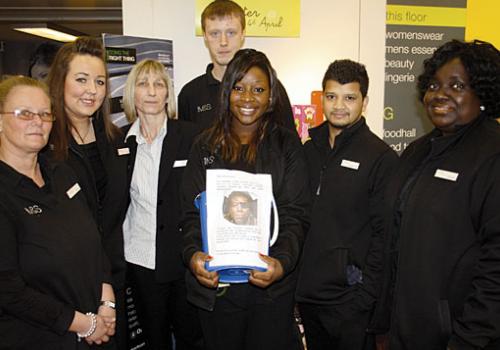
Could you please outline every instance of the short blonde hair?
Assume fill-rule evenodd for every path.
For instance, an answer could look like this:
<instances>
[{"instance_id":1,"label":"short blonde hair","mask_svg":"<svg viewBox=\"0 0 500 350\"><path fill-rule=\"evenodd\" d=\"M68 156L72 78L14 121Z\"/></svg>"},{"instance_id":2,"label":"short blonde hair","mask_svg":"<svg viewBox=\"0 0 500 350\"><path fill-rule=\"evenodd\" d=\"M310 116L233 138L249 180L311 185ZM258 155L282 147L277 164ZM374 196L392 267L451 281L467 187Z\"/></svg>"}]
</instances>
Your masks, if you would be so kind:
<instances>
[{"instance_id":1,"label":"short blonde hair","mask_svg":"<svg viewBox=\"0 0 500 350\"><path fill-rule=\"evenodd\" d=\"M3 110L9 94L13 89L19 86L24 86L38 88L43 91L50 101L50 96L48 86L44 82L33 79L33 78L20 75L14 76L7 75L1 77L0 84L0 114L5 111ZM0 134L2 134L2 122L0 122ZM51 109L52 107L52 100L51 102Z\"/></svg>"},{"instance_id":2,"label":"short blonde hair","mask_svg":"<svg viewBox=\"0 0 500 350\"><path fill-rule=\"evenodd\" d=\"M30 77L23 76L19 75L20 76L7 76L3 78L0 82L0 112L3 111L4 106L8 95L15 87L20 86L24 86L35 87L40 89L46 94L49 99L50 97L48 88L46 84L40 81L38 81Z\"/></svg>"},{"instance_id":3,"label":"short blonde hair","mask_svg":"<svg viewBox=\"0 0 500 350\"><path fill-rule=\"evenodd\" d=\"M128 75L124 90L123 102L125 115L130 123L134 122L137 118L137 114L135 104L135 86L138 78L143 75L154 74L158 74L165 84L167 88L167 100L166 111L168 119L176 119L176 110L175 95L172 82L163 64L155 60L147 59L136 64L132 69Z\"/></svg>"}]
</instances>

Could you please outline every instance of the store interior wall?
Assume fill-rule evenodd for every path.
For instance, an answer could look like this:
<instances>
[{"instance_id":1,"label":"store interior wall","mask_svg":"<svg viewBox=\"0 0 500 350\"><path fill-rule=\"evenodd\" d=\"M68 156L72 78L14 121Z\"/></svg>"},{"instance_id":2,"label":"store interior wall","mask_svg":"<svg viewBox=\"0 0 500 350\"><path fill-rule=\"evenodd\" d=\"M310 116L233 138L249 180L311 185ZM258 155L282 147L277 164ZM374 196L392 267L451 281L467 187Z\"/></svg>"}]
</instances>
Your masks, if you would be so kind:
<instances>
[{"instance_id":1,"label":"store interior wall","mask_svg":"<svg viewBox=\"0 0 500 350\"><path fill-rule=\"evenodd\" d=\"M328 64L336 59L347 58L365 63L370 77L369 104L366 116L371 129L382 136L384 83L385 25L385 0L301 0L301 34L299 38L275 38L247 37L244 46L261 50L269 57L280 79L287 89L292 104L310 104L310 91L321 90L321 81ZM169 39L173 40L175 89L177 94L185 83L204 72L210 59L202 37L195 36L195 0L141 0L123 0L123 27L124 35Z\"/></svg>"}]
</instances>

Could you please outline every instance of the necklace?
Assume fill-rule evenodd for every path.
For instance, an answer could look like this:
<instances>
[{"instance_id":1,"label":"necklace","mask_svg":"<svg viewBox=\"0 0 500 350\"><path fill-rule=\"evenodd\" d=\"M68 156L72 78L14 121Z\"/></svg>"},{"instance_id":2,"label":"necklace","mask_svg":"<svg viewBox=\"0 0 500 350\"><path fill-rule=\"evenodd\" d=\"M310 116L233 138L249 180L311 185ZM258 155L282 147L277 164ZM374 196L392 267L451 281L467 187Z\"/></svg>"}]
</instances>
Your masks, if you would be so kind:
<instances>
[{"instance_id":1,"label":"necklace","mask_svg":"<svg viewBox=\"0 0 500 350\"><path fill-rule=\"evenodd\" d=\"M76 128L75 129L77 135L81 142L81 144L85 144L85 139L86 141L88 137L90 133L90 132L93 128L93 126L91 121L89 118L89 126L88 126L86 134L82 137Z\"/></svg>"}]
</instances>

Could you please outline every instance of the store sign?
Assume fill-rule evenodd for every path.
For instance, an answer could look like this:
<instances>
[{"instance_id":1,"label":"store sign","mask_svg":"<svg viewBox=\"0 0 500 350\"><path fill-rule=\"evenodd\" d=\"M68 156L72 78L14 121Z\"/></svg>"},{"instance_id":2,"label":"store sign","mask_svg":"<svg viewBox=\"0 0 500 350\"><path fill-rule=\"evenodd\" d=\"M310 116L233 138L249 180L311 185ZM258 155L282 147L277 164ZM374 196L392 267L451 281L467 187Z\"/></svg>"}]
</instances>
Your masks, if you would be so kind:
<instances>
[{"instance_id":1,"label":"store sign","mask_svg":"<svg viewBox=\"0 0 500 350\"><path fill-rule=\"evenodd\" d=\"M384 127L384 140L396 151L400 153L407 147L410 142L430 131L433 127L423 110L422 104L418 101L417 87L417 77L422 72L424 60L432 55L436 49L446 42L455 39L463 40L465 35L466 15L466 0L446 0L438 2L432 2L428 0L388 0L386 11L386 49L385 74Z\"/></svg>"},{"instance_id":2,"label":"store sign","mask_svg":"<svg viewBox=\"0 0 500 350\"><path fill-rule=\"evenodd\" d=\"M237 0L236 2L244 9L246 21L246 36L271 37L300 37L300 0L289 0L285 1L279 0ZM200 19L202 11L214 0L196 0L195 19L196 35L201 36L202 32Z\"/></svg>"}]
</instances>

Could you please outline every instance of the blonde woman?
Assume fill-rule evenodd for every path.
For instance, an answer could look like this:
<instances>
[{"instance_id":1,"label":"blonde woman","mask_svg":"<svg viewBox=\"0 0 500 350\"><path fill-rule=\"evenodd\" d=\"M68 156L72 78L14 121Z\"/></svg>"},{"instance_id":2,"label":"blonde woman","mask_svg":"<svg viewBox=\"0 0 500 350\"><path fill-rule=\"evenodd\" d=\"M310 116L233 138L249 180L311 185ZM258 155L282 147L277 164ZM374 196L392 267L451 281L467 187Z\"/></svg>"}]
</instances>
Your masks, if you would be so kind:
<instances>
[{"instance_id":1,"label":"blonde woman","mask_svg":"<svg viewBox=\"0 0 500 350\"><path fill-rule=\"evenodd\" d=\"M188 153L197 130L194 126L186 122L175 120L175 96L170 78L161 63L153 60L145 60L137 64L129 74L125 87L124 98L124 107L128 120L132 123L126 130L126 143L130 151L129 181L130 187L130 202L123 227L125 248L125 258L128 264L128 272L135 292L140 321L144 328L146 341L150 349L173 349L171 328L176 340L176 349L203 349L201 334L194 308L186 301L186 290L184 281L185 269L181 259L181 232L178 227L181 214L178 191L187 161Z\"/></svg>"}]
</instances>

